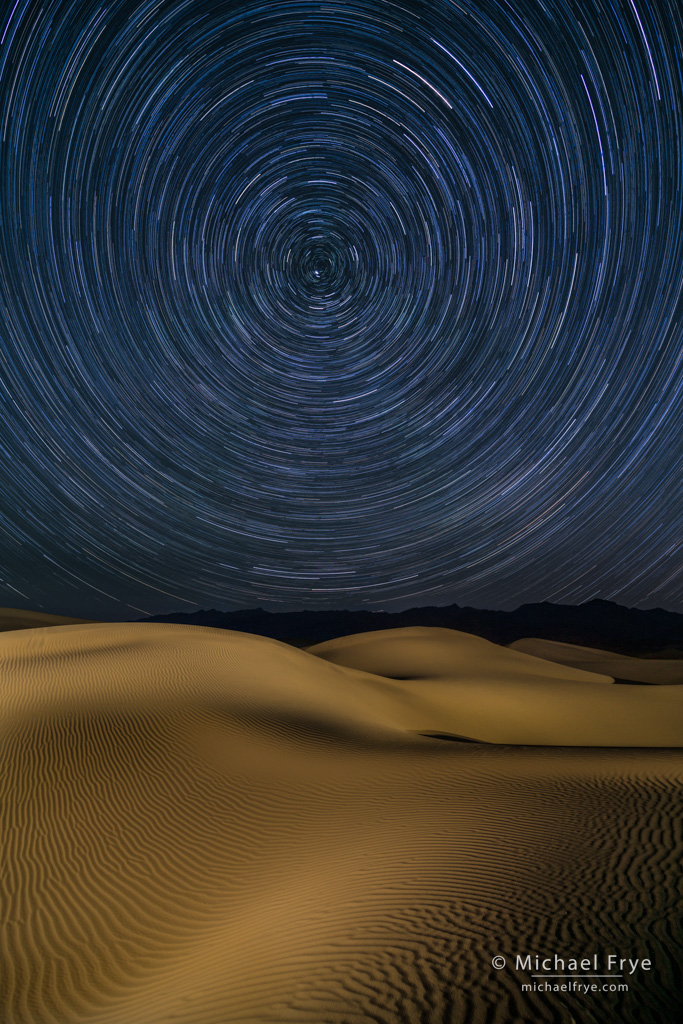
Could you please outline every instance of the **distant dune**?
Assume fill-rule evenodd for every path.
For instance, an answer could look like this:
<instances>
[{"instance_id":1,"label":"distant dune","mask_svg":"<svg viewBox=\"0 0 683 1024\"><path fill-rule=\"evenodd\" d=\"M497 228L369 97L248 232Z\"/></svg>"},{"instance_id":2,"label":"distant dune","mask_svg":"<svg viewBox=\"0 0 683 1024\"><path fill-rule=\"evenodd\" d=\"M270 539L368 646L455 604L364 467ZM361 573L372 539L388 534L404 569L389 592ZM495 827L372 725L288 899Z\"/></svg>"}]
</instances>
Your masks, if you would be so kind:
<instances>
[{"instance_id":1,"label":"distant dune","mask_svg":"<svg viewBox=\"0 0 683 1024\"><path fill-rule=\"evenodd\" d=\"M4 631L76 624L85 624L94 620L88 620L55 615L34 611L0 607L0 632Z\"/></svg>"},{"instance_id":2,"label":"distant dune","mask_svg":"<svg viewBox=\"0 0 683 1024\"><path fill-rule=\"evenodd\" d=\"M598 649L534 638L525 638L510 644L508 649L517 651L563 665L591 672L606 673L614 678L653 685L683 684L683 660L663 659L657 660L629 657Z\"/></svg>"},{"instance_id":3,"label":"distant dune","mask_svg":"<svg viewBox=\"0 0 683 1024\"><path fill-rule=\"evenodd\" d=\"M125 622L26 629L1 635L0 801L4 860L0 877L0 1023L5 1024L438 1024L637 1024L680 1020L679 967L683 946L679 908L681 751L654 747L683 745L683 686L615 686L608 675L562 666L452 630L417 628L344 638L303 651L263 637L190 626ZM630 978L630 993L566 995L522 990L531 972L514 972L514 955L524 952L563 956L616 952L653 959L653 969ZM504 971L490 966L495 954L509 958ZM490 742L445 742L434 735Z\"/></svg>"},{"instance_id":4,"label":"distant dune","mask_svg":"<svg viewBox=\"0 0 683 1024\"><path fill-rule=\"evenodd\" d=\"M603 685L612 684L614 677L556 663L493 644L481 638L452 630L424 627L409 628L374 632L333 640L308 648L308 652L346 668L391 678L395 696L412 709L414 727L422 731L441 731L492 743L585 746L683 746L683 688L673 685L656 687Z\"/></svg>"}]
</instances>

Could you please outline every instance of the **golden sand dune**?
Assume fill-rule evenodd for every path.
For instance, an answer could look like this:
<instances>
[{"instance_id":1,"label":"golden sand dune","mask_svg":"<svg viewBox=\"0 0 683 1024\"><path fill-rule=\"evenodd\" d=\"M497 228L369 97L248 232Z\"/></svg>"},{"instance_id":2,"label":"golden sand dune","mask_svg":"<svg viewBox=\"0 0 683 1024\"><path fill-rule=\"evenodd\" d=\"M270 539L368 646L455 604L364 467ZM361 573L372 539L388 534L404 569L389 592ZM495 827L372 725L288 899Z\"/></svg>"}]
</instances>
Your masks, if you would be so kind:
<instances>
[{"instance_id":1,"label":"golden sand dune","mask_svg":"<svg viewBox=\"0 0 683 1024\"><path fill-rule=\"evenodd\" d=\"M392 678L395 695L413 707L413 727L423 732L442 732L493 743L593 746L683 746L683 688L671 685L657 688L614 686L612 677L554 663L494 644L482 638L452 630L424 626L359 634L308 647L309 653L345 668Z\"/></svg>"},{"instance_id":2,"label":"golden sand dune","mask_svg":"<svg viewBox=\"0 0 683 1024\"><path fill-rule=\"evenodd\" d=\"M683 660L671 659L660 659L656 660L624 656L604 650L535 638L524 638L509 645L509 649L567 666L592 672L605 673L612 677L646 684L669 685L683 684Z\"/></svg>"},{"instance_id":3,"label":"golden sand dune","mask_svg":"<svg viewBox=\"0 0 683 1024\"><path fill-rule=\"evenodd\" d=\"M28 610L0 607L0 631L4 631L74 624L83 624L94 621L56 615Z\"/></svg>"},{"instance_id":4,"label":"golden sand dune","mask_svg":"<svg viewBox=\"0 0 683 1024\"><path fill-rule=\"evenodd\" d=\"M493 679L517 682L521 679L570 682L609 683L613 681L609 675L580 671L523 654L511 653L511 648L500 646L475 635L445 628L415 626L352 635L324 642L307 648L310 653L336 664L396 679L425 680L443 678L477 681Z\"/></svg>"},{"instance_id":5,"label":"golden sand dune","mask_svg":"<svg viewBox=\"0 0 683 1024\"><path fill-rule=\"evenodd\" d=\"M580 750L492 746L425 739L419 732L500 732L514 700L526 703L524 716L512 715L511 735L535 715L545 736L563 717L540 693L554 692L566 713L570 693L592 716L615 713L600 725L605 736L624 728L626 706L646 733L671 736L658 717L665 706L672 721L681 707L667 688L605 686L549 665L545 677L532 658L484 645L492 664L477 673L471 638L421 630L413 638L424 649L431 632L439 674L446 643L462 657L453 675L395 680L328 661L264 638L195 627L139 623L26 630L0 636L2 715L0 721L0 802L3 863L0 867L0 1022L6 1024L543 1024L574 1019L584 1024L678 1020L679 992L675 977L683 946L678 908L681 753L670 750ZM614 952L652 958L653 970L630 978L630 994L572 996L522 990L530 971L514 972L515 953L582 955ZM603 698L616 692L648 695L659 711L648 716L645 702L604 705ZM490 967L494 954L511 961L504 971ZM496 660L521 667L501 678Z\"/></svg>"}]
</instances>

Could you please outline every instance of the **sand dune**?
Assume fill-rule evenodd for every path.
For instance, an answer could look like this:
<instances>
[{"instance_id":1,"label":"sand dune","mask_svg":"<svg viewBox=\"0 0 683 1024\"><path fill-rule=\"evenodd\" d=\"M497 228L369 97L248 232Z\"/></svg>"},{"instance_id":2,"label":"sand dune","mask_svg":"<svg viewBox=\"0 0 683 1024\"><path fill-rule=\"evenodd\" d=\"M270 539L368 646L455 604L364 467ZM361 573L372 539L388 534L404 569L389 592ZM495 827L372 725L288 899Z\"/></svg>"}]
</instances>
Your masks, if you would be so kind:
<instances>
[{"instance_id":1,"label":"sand dune","mask_svg":"<svg viewBox=\"0 0 683 1024\"><path fill-rule=\"evenodd\" d=\"M510 644L508 649L513 650L567 666L591 672L604 673L614 678L654 685L683 685L683 660L671 659L652 659L629 657L598 649L534 638L525 638Z\"/></svg>"},{"instance_id":2,"label":"sand dune","mask_svg":"<svg viewBox=\"0 0 683 1024\"><path fill-rule=\"evenodd\" d=\"M673 685L656 688L613 686L613 677L557 664L494 644L478 637L452 630L424 627L372 632L334 640L308 648L308 652L344 668L392 678L395 696L413 708L413 727L423 732L443 732L492 743L594 746L680 746L683 742L683 689Z\"/></svg>"},{"instance_id":3,"label":"sand dune","mask_svg":"<svg viewBox=\"0 0 683 1024\"><path fill-rule=\"evenodd\" d=\"M525 714L512 714L509 743L527 743L527 719L539 718L533 734L580 731L577 719L562 725L573 696L588 718L609 715L587 732L681 741L679 687L616 687L590 676L444 630L401 631L393 640L402 657L394 663L388 634L349 638L305 652L263 638L196 627L137 623L26 630L1 635L0 800L3 846L0 946L0 1021L4 1024L520 1024L675 1021L681 1008L675 976L683 945L676 893L681 881L678 832L682 759L679 751L503 747L427 739L420 732L501 734L516 700ZM491 956L527 951L564 954L604 949L653 958L654 970L632 978L629 996L522 992L529 975L490 967ZM644 733L626 724L629 714L638 719Z\"/></svg>"},{"instance_id":4,"label":"sand dune","mask_svg":"<svg viewBox=\"0 0 683 1024\"><path fill-rule=\"evenodd\" d=\"M544 681L599 683L613 682L609 675L581 671L559 664L548 664L554 659L540 660L540 655L531 657L526 654L511 653L511 648L495 644L475 635L444 628L415 626L403 628L357 634L328 641L307 648L308 652L333 663L399 680L426 680L440 678L475 680L494 679L515 682L521 679L540 679Z\"/></svg>"},{"instance_id":5,"label":"sand dune","mask_svg":"<svg viewBox=\"0 0 683 1024\"><path fill-rule=\"evenodd\" d=\"M14 630L89 623L94 620L88 620L62 616L28 610L0 607L0 632Z\"/></svg>"}]
</instances>

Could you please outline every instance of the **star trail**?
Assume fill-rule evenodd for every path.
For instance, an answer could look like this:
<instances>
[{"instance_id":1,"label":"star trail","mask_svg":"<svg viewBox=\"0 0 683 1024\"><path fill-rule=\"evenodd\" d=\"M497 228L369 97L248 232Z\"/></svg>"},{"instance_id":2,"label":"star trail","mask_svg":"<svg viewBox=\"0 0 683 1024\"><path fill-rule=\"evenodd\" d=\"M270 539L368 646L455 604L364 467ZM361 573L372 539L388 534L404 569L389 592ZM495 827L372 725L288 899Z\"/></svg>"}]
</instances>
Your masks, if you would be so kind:
<instances>
[{"instance_id":1,"label":"star trail","mask_svg":"<svg viewBox=\"0 0 683 1024\"><path fill-rule=\"evenodd\" d=\"M226 2L198 0L10 0L0 14L0 331L0 603L113 618L198 604L228 607L395 607L451 601L506 608L534 599L576 603L596 597L683 610L681 442L683 366L683 9L662 0L427 2Z\"/></svg>"}]
</instances>

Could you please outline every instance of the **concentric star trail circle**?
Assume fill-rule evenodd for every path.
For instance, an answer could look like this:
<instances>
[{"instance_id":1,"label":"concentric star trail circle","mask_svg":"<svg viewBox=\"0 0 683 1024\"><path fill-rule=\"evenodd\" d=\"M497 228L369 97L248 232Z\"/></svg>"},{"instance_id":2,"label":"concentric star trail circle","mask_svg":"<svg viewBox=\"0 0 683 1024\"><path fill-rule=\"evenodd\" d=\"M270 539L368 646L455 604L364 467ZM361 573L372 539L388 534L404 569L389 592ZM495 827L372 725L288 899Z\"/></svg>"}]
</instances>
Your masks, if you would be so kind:
<instances>
[{"instance_id":1,"label":"concentric star trail circle","mask_svg":"<svg viewBox=\"0 0 683 1024\"><path fill-rule=\"evenodd\" d=\"M181 602L241 606L394 606L451 600L502 607L537 598L575 602L597 596L683 608L680 507L683 258L681 147L683 11L662 0L598 0L592 5L521 3L264 2L20 0L7 6L0 22L2 348L3 494L0 498L3 602L67 603L119 615L123 606L154 610Z\"/></svg>"}]
</instances>

